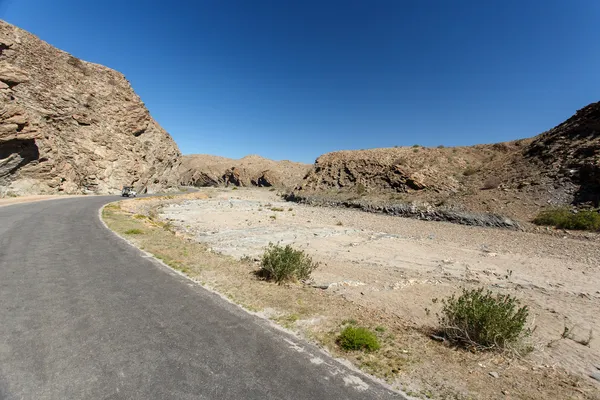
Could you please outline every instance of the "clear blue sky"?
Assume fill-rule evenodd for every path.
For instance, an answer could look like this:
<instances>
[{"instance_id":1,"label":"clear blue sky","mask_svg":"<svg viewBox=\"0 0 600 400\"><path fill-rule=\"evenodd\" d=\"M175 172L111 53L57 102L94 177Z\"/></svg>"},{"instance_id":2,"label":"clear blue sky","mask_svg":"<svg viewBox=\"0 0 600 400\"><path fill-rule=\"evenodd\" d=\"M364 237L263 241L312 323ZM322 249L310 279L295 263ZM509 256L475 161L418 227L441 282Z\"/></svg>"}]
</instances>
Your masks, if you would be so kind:
<instances>
[{"instance_id":1,"label":"clear blue sky","mask_svg":"<svg viewBox=\"0 0 600 400\"><path fill-rule=\"evenodd\" d=\"M273 158L311 162L320 154L336 150L419 144L428 146L488 143L532 136L556 125L587 104L600 100L600 0L361 0L297 0L200 0L196 1L84 0L0 0L0 17L85 60L100 63L123 72L161 125L172 134L184 154L207 153L237 158L251 153Z\"/></svg>"}]
</instances>

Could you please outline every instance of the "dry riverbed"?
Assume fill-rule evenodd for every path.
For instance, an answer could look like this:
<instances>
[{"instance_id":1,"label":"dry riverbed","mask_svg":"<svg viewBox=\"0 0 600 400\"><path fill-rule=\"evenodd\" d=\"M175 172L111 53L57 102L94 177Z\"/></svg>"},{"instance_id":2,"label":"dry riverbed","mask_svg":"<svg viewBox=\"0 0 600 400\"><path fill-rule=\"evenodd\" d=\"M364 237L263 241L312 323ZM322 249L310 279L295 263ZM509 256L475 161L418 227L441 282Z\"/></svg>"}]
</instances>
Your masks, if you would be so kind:
<instances>
[{"instance_id":1,"label":"dry riverbed","mask_svg":"<svg viewBox=\"0 0 600 400\"><path fill-rule=\"evenodd\" d=\"M423 221L371 214L353 210L312 207L284 202L275 192L255 189L207 189L198 193L160 199L142 199L122 202L122 209L106 209L105 218L111 227L208 287L214 288L239 303L321 344L335 355L347 358L364 370L382 378L416 397L447 399L600 399L600 383L589 377L600 364L600 341L593 336L600 328L600 248L596 241L570 237L567 233L562 237ZM432 303L461 289L481 286L516 296L531 308L531 327L536 329L529 341L535 350L525 356L467 353L430 340L427 332L436 325L439 304ZM279 286L258 280L252 272L258 268L257 262L269 242L293 245L309 253L322 266L313 274L312 286ZM335 344L335 334L351 319L377 330L384 344L382 350L372 354L339 352ZM570 331L562 338L566 326Z\"/></svg>"}]
</instances>

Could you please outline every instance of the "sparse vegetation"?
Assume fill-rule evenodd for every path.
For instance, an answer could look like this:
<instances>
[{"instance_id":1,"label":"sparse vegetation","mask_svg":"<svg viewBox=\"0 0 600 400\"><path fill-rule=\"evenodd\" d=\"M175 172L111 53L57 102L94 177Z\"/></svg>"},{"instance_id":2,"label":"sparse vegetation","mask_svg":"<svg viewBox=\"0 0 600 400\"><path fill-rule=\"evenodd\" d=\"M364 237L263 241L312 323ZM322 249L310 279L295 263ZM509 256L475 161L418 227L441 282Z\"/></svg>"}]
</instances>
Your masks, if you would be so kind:
<instances>
[{"instance_id":1,"label":"sparse vegetation","mask_svg":"<svg viewBox=\"0 0 600 400\"><path fill-rule=\"evenodd\" d=\"M439 319L442 334L452 342L467 347L485 350L502 349L515 342L526 333L525 326L528 315L528 306L519 307L519 300L509 295L494 294L481 288L471 290L464 289L459 297L452 296L441 301L443 305L442 313Z\"/></svg>"},{"instance_id":2,"label":"sparse vegetation","mask_svg":"<svg viewBox=\"0 0 600 400\"><path fill-rule=\"evenodd\" d=\"M341 221L337 221L336 224L338 226L343 226L343 223Z\"/></svg>"},{"instance_id":3,"label":"sparse vegetation","mask_svg":"<svg viewBox=\"0 0 600 400\"><path fill-rule=\"evenodd\" d=\"M270 243L262 257L259 276L267 280L273 281L280 284L291 281L309 279L312 272L318 267L318 263L314 262L310 256L301 250L297 250L288 245L284 247L277 244Z\"/></svg>"},{"instance_id":4,"label":"sparse vegetation","mask_svg":"<svg viewBox=\"0 0 600 400\"><path fill-rule=\"evenodd\" d=\"M365 194L367 190L366 189L365 185L362 183L357 183L355 187L356 188L356 192L360 195L361 195Z\"/></svg>"},{"instance_id":5,"label":"sparse vegetation","mask_svg":"<svg viewBox=\"0 0 600 400\"><path fill-rule=\"evenodd\" d=\"M233 186L232 191L234 190L238 190L238 187L237 186Z\"/></svg>"},{"instance_id":6,"label":"sparse vegetation","mask_svg":"<svg viewBox=\"0 0 600 400\"><path fill-rule=\"evenodd\" d=\"M284 208L278 207L274 207L270 208L271 211L276 212L283 212L284 210Z\"/></svg>"},{"instance_id":7,"label":"sparse vegetation","mask_svg":"<svg viewBox=\"0 0 600 400\"><path fill-rule=\"evenodd\" d=\"M537 215L533 221L534 224L541 225L552 226L563 229L600 231L600 214L598 210L571 210L565 207L563 208L557 208L543 211Z\"/></svg>"},{"instance_id":8,"label":"sparse vegetation","mask_svg":"<svg viewBox=\"0 0 600 400\"><path fill-rule=\"evenodd\" d=\"M140 229L134 228L125 231L125 234L132 235L137 235L145 233Z\"/></svg>"},{"instance_id":9,"label":"sparse vegetation","mask_svg":"<svg viewBox=\"0 0 600 400\"><path fill-rule=\"evenodd\" d=\"M337 340L338 345L343 349L347 351L358 350L368 351L369 352L378 350L381 347L378 339L376 335L368 329L364 327L351 326L344 328L338 337Z\"/></svg>"}]
</instances>

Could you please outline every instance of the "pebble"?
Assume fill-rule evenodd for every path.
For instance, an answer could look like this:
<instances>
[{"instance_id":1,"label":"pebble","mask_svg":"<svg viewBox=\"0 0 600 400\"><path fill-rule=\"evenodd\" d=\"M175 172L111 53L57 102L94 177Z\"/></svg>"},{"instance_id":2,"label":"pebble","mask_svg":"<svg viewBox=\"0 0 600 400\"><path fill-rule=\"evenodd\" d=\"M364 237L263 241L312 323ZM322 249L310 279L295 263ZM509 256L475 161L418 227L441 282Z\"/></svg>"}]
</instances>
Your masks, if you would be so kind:
<instances>
[{"instance_id":1,"label":"pebble","mask_svg":"<svg viewBox=\"0 0 600 400\"><path fill-rule=\"evenodd\" d=\"M589 376L599 382L600 382L600 373L596 372L594 372L589 375Z\"/></svg>"},{"instance_id":2,"label":"pebble","mask_svg":"<svg viewBox=\"0 0 600 400\"><path fill-rule=\"evenodd\" d=\"M489 375L495 378L499 378L499 374L497 372L493 371L488 373L490 374Z\"/></svg>"}]
</instances>

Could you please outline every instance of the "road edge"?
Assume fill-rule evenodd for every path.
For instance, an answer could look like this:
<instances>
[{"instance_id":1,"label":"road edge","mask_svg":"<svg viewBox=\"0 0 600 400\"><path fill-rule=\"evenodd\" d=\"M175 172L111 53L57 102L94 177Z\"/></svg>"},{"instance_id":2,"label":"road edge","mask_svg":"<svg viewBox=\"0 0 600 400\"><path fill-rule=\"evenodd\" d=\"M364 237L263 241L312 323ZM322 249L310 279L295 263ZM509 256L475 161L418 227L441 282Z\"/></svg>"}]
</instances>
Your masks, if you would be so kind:
<instances>
[{"instance_id":1,"label":"road edge","mask_svg":"<svg viewBox=\"0 0 600 400\"><path fill-rule=\"evenodd\" d=\"M324 348L317 343L314 343L301 336L296 332L289 330L263 315L264 314L247 309L240 304L234 302L229 298L216 290L206 286L188 276L182 272L173 268L149 252L139 248L133 242L119 234L110 228L102 218L102 214L105 207L111 204L117 203L123 200L117 200L103 205L99 208L97 216L104 228L136 250L145 258L149 259L161 267L168 273L174 274L192 283L195 287L200 288L218 297L239 310L254 317L266 326L287 336L295 339L295 343L283 338L291 347L299 353L305 353L307 345L317 352L360 377L350 375L344 378L344 382L348 385L354 385L358 391L364 383L359 377L365 378L374 384L397 395L400 400L416 400L416 398L412 397L398 389L394 388L386 382L359 369L347 359L335 357ZM331 367L338 368L336 372L342 372L338 366L327 365Z\"/></svg>"}]
</instances>

